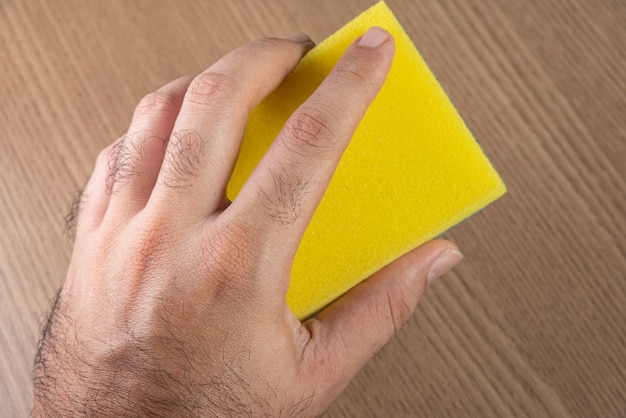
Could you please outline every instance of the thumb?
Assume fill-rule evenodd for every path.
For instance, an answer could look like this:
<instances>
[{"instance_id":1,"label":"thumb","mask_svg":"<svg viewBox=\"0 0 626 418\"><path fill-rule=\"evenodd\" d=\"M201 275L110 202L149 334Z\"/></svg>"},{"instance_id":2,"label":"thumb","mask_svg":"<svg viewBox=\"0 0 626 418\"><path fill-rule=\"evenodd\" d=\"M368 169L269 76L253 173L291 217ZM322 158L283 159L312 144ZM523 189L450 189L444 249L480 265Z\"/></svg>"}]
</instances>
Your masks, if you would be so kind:
<instances>
[{"instance_id":1,"label":"thumb","mask_svg":"<svg viewBox=\"0 0 626 418\"><path fill-rule=\"evenodd\" d=\"M322 379L335 388L338 394L364 365L394 334L409 318L429 283L449 270L462 259L462 255L453 243L443 240L434 240L405 255L379 271L347 293L320 313L317 318L307 321L304 325L309 329L314 347L313 362L333 370L320 370Z\"/></svg>"}]
</instances>

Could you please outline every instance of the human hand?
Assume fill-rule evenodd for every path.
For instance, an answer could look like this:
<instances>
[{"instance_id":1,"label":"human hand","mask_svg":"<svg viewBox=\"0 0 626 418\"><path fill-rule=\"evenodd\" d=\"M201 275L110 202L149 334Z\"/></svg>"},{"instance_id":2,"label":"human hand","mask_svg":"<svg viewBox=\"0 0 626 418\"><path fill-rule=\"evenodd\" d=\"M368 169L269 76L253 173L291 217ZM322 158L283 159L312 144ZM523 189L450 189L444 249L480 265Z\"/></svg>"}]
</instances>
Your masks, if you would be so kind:
<instances>
[{"instance_id":1,"label":"human hand","mask_svg":"<svg viewBox=\"0 0 626 418\"><path fill-rule=\"evenodd\" d=\"M309 39L269 39L253 42L228 54L199 76L179 78L143 99L136 110L127 133L100 154L79 206L74 250L67 276L44 331L34 370L34 415L163 416L306 416L321 414L355 375L409 317L429 281L442 274L461 259L453 243L435 240L404 256L377 273L311 319L302 323L290 313L285 301L291 264L300 240L357 125L385 80L395 50L392 37L380 29L373 29L352 45L316 92L294 113L234 202L225 199L225 187L236 159L248 112L283 80L313 44Z\"/></svg>"}]
</instances>

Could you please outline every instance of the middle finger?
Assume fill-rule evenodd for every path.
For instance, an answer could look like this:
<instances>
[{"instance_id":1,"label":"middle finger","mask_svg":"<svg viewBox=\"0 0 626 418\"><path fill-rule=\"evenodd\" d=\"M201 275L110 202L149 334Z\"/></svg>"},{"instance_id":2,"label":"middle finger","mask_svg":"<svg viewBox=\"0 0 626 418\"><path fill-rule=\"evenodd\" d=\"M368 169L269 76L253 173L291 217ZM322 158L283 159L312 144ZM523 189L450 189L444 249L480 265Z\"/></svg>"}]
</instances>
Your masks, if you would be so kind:
<instances>
[{"instance_id":1,"label":"middle finger","mask_svg":"<svg viewBox=\"0 0 626 418\"><path fill-rule=\"evenodd\" d=\"M175 210L183 203L188 219L202 219L214 213L223 201L225 188L237 155L249 111L278 85L295 67L301 58L314 44L307 38L297 41L269 38L250 43L230 53L195 78L188 89L168 143L160 173L150 203Z\"/></svg>"}]
</instances>

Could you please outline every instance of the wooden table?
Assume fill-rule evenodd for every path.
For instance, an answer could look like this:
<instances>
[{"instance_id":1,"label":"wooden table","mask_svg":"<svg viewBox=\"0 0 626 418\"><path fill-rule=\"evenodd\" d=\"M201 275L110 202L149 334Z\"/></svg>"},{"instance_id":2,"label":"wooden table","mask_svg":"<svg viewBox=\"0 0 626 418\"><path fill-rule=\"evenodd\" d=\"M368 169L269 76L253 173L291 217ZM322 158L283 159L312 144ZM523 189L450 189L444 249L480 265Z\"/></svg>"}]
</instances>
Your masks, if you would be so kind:
<instances>
[{"instance_id":1,"label":"wooden table","mask_svg":"<svg viewBox=\"0 0 626 418\"><path fill-rule=\"evenodd\" d=\"M361 373L328 411L328 417L494 416L625 417L626 408L626 4L621 0L446 0L440 1L388 0L506 182L510 191L503 199L446 235L465 251L465 262L429 289L412 319ZM208 0L62 1L0 0L0 417L26 416L31 402L30 371L41 322L53 294L63 281L72 243L64 236L64 216L74 189L84 185L98 151L124 131L135 104L144 95L177 76L200 71L234 47L257 37L306 31L318 42L374 2L370 0Z\"/></svg>"}]
</instances>

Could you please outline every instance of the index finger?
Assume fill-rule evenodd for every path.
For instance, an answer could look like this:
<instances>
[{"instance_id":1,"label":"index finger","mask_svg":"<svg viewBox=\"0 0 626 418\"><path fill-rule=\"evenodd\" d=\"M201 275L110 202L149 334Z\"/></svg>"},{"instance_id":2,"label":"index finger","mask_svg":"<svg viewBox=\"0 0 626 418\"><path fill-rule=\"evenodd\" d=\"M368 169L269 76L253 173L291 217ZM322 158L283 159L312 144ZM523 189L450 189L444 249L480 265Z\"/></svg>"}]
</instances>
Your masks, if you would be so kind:
<instances>
[{"instance_id":1,"label":"index finger","mask_svg":"<svg viewBox=\"0 0 626 418\"><path fill-rule=\"evenodd\" d=\"M350 46L332 71L313 94L291 116L233 203L227 210L240 221L247 222L258 238L270 240L284 250L278 252L286 258L280 261L291 262L304 232L322 198L342 155L364 114L382 86L391 65L394 52L394 42L390 34L379 27L374 27Z\"/></svg>"}]
</instances>

